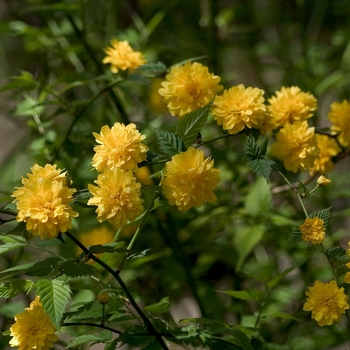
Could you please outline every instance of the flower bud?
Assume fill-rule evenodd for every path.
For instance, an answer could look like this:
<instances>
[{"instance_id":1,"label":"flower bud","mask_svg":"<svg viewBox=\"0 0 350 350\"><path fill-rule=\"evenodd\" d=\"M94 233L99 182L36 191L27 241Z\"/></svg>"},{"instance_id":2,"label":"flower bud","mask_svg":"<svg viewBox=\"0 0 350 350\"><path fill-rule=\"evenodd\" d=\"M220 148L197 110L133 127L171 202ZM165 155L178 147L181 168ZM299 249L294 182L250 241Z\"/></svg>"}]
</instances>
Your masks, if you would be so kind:
<instances>
[{"instance_id":1,"label":"flower bud","mask_svg":"<svg viewBox=\"0 0 350 350\"><path fill-rule=\"evenodd\" d=\"M97 301L98 299L99 303L103 305L108 303L110 299L109 293L107 292L100 292L97 296Z\"/></svg>"},{"instance_id":2,"label":"flower bud","mask_svg":"<svg viewBox=\"0 0 350 350\"><path fill-rule=\"evenodd\" d=\"M322 175L317 179L317 182L318 186L323 187L327 185L331 182L331 180Z\"/></svg>"}]
</instances>

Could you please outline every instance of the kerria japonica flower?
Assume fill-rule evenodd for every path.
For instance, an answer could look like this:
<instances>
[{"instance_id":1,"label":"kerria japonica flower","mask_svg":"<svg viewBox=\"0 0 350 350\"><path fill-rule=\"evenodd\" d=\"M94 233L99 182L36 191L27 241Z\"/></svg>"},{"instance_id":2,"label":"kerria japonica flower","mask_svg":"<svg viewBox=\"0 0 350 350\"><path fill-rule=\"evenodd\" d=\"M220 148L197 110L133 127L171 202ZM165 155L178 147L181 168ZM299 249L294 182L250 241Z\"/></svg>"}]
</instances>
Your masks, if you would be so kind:
<instances>
[{"instance_id":1,"label":"kerria japonica flower","mask_svg":"<svg viewBox=\"0 0 350 350\"><path fill-rule=\"evenodd\" d=\"M108 47L104 49L104 50L107 55L102 62L104 64L111 64L110 68L112 73L118 73L119 69L124 71L127 70L134 70L139 67L145 64L146 60L144 56L141 52L135 51L133 49L127 41L119 41L113 38L110 42L113 47Z\"/></svg>"},{"instance_id":2,"label":"kerria japonica flower","mask_svg":"<svg viewBox=\"0 0 350 350\"><path fill-rule=\"evenodd\" d=\"M325 176L322 175L318 177L317 181L317 185L320 187L324 187L331 183L331 180L330 179L325 177Z\"/></svg>"},{"instance_id":3,"label":"kerria japonica flower","mask_svg":"<svg viewBox=\"0 0 350 350\"><path fill-rule=\"evenodd\" d=\"M224 91L222 96L216 96L211 112L218 125L222 125L223 130L227 130L231 134L236 134L243 130L245 127L259 129L264 121L266 111L266 107L264 103L264 91L260 89L249 87L245 88L243 84L231 87L230 89Z\"/></svg>"},{"instance_id":4,"label":"kerria japonica flower","mask_svg":"<svg viewBox=\"0 0 350 350\"><path fill-rule=\"evenodd\" d=\"M267 108L274 123L278 127L283 126L288 123L293 123L296 121L304 121L311 117L317 108L317 101L315 97L308 92L302 92L300 88L296 86L290 87L282 87L280 91L276 91L276 95L269 99L268 100L269 104Z\"/></svg>"},{"instance_id":5,"label":"kerria japonica flower","mask_svg":"<svg viewBox=\"0 0 350 350\"><path fill-rule=\"evenodd\" d=\"M197 62L188 62L183 65L172 67L171 71L166 77L166 81L161 83L162 87L159 90L159 94L164 97L164 102L166 103L170 113L174 116L182 117L184 115L205 106L212 100L216 93L222 89L221 84L219 86L220 78L212 73L209 73L208 68Z\"/></svg>"},{"instance_id":6,"label":"kerria japonica flower","mask_svg":"<svg viewBox=\"0 0 350 350\"><path fill-rule=\"evenodd\" d=\"M325 234L324 220L321 219L317 217L313 217L315 218L306 218L303 224L299 226L299 229L302 234L302 238L304 241L308 241L314 244L318 244L323 242Z\"/></svg>"},{"instance_id":7,"label":"kerria japonica flower","mask_svg":"<svg viewBox=\"0 0 350 350\"><path fill-rule=\"evenodd\" d=\"M332 325L336 322L340 322L342 316L340 315L344 314L346 309L349 309L348 297L344 292L344 288L338 288L336 281L334 280L328 283L323 283L317 280L316 279L314 286L309 288L305 293L308 297L303 307L303 311L311 311L311 317L318 322L318 325L322 327Z\"/></svg>"},{"instance_id":8,"label":"kerria japonica flower","mask_svg":"<svg viewBox=\"0 0 350 350\"><path fill-rule=\"evenodd\" d=\"M346 272L345 276L344 277L344 283L350 284L350 272ZM347 268L350 269L350 263L349 261L346 265Z\"/></svg>"},{"instance_id":9,"label":"kerria japonica flower","mask_svg":"<svg viewBox=\"0 0 350 350\"><path fill-rule=\"evenodd\" d=\"M29 308L26 308L22 313L15 315L15 323L11 326L10 330L12 338L9 343L11 347L18 347L18 350L48 350L53 348L53 344L59 339L54 333L56 331L55 327L50 319L43 309L38 296L36 296L36 299L31 303Z\"/></svg>"},{"instance_id":10,"label":"kerria japonica flower","mask_svg":"<svg viewBox=\"0 0 350 350\"><path fill-rule=\"evenodd\" d=\"M341 150L337 142L332 138L326 135L317 134L317 145L320 150L318 158L315 159L313 167L309 170L311 175L315 173L325 174L325 173L329 172L333 169L334 165L332 158L341 152Z\"/></svg>"},{"instance_id":11,"label":"kerria japonica flower","mask_svg":"<svg viewBox=\"0 0 350 350\"><path fill-rule=\"evenodd\" d=\"M73 201L73 195L77 190L68 187L70 180L67 180L66 173L59 169L56 169L56 165L46 164L44 168L36 164L31 168L32 174L28 173L26 178L22 178L23 187L17 188L12 195L16 199L12 202L16 203L18 212L16 219L18 221L22 221L26 223L26 229L34 235L39 235L42 239L47 238L55 238L59 233L63 233L72 228L71 219L80 215L72 209L70 205Z\"/></svg>"},{"instance_id":12,"label":"kerria japonica flower","mask_svg":"<svg viewBox=\"0 0 350 350\"><path fill-rule=\"evenodd\" d=\"M88 189L93 196L88 201L88 205L93 205L97 206L96 212L98 221L100 222L107 221L111 222L115 228L119 228L129 221L134 221L138 216L142 214L144 210L141 197L141 184L136 182L136 180L131 171L126 171L119 168L112 169L106 169L103 173L99 174L97 180L93 181L99 186L96 186L89 184Z\"/></svg>"},{"instance_id":13,"label":"kerria japonica flower","mask_svg":"<svg viewBox=\"0 0 350 350\"><path fill-rule=\"evenodd\" d=\"M93 133L99 145L95 146L94 149L95 153L92 159L92 165L97 171L102 172L106 169L120 168L124 170L129 170L136 171L138 167L137 164L147 159L147 155L148 147L141 142L147 137L141 134L136 128L135 124L131 123L125 126L124 124L116 122L111 128L108 126L103 126L100 133Z\"/></svg>"},{"instance_id":14,"label":"kerria japonica flower","mask_svg":"<svg viewBox=\"0 0 350 350\"><path fill-rule=\"evenodd\" d=\"M292 124L287 124L281 129L279 131L276 136L277 142L271 145L271 154L283 161L286 169L294 172L307 170L313 167L315 161L319 155L319 149L317 146L317 139L314 133L314 127L308 127L307 121L298 121Z\"/></svg>"},{"instance_id":15,"label":"kerria japonica flower","mask_svg":"<svg viewBox=\"0 0 350 350\"><path fill-rule=\"evenodd\" d=\"M350 104L348 100L344 100L340 103L334 101L330 106L330 111L328 115L329 120L332 122L331 130L338 135L338 139L341 145L345 147L350 147Z\"/></svg>"},{"instance_id":16,"label":"kerria japonica flower","mask_svg":"<svg viewBox=\"0 0 350 350\"><path fill-rule=\"evenodd\" d=\"M176 205L180 211L191 209L190 208L195 206L199 207L207 202L211 203L216 201L216 197L213 191L217 186L220 180L220 170L213 168L214 161L209 158L204 158L203 151L190 147L187 151L174 155L170 161L166 163L164 174L161 183L163 189L166 197L169 201L170 205Z\"/></svg>"}]
</instances>

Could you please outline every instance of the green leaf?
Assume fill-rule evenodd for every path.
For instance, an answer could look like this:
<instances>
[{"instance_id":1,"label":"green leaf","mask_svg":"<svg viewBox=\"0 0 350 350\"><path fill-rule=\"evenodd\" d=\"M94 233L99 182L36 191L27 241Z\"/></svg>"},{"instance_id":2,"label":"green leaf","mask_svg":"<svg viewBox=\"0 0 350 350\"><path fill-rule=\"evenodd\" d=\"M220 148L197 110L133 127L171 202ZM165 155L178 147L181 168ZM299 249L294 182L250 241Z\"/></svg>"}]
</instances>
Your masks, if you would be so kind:
<instances>
[{"instance_id":1,"label":"green leaf","mask_svg":"<svg viewBox=\"0 0 350 350\"><path fill-rule=\"evenodd\" d=\"M328 224L328 220L329 221L331 207L317 211L314 212L309 215L309 218L313 218L318 217L318 218L323 220L324 222L324 226L325 228Z\"/></svg>"},{"instance_id":2,"label":"green leaf","mask_svg":"<svg viewBox=\"0 0 350 350\"><path fill-rule=\"evenodd\" d=\"M299 225L295 227L291 237L289 238L288 242L290 243L294 243L301 242L302 240L302 234L299 228Z\"/></svg>"},{"instance_id":3,"label":"green leaf","mask_svg":"<svg viewBox=\"0 0 350 350\"><path fill-rule=\"evenodd\" d=\"M232 290L224 291L220 291L218 292L224 293L233 297L237 299L244 300L253 300L260 301L264 300L265 296L263 292L251 289L244 289L246 290L238 291Z\"/></svg>"},{"instance_id":4,"label":"green leaf","mask_svg":"<svg viewBox=\"0 0 350 350\"><path fill-rule=\"evenodd\" d=\"M198 134L206 122L214 99L209 103L209 104L195 111L185 115L179 119L176 129L176 135L181 138L185 145L187 147L191 146L195 141Z\"/></svg>"},{"instance_id":5,"label":"green leaf","mask_svg":"<svg viewBox=\"0 0 350 350\"><path fill-rule=\"evenodd\" d=\"M91 194L88 189L82 189L84 190L80 190L73 194L74 199L76 200L90 198L91 196Z\"/></svg>"},{"instance_id":6,"label":"green leaf","mask_svg":"<svg viewBox=\"0 0 350 350\"><path fill-rule=\"evenodd\" d=\"M22 274L26 269L35 264L34 262L30 263L20 265L13 267L10 268L0 272L1 276L3 274L7 276L7 277L11 276L15 276L19 274Z\"/></svg>"},{"instance_id":7,"label":"green leaf","mask_svg":"<svg viewBox=\"0 0 350 350\"><path fill-rule=\"evenodd\" d=\"M70 348L79 345L89 342L92 342L93 344L100 343L105 343L111 340L112 336L110 331L106 330L104 330L97 335L89 334L85 334L77 337L71 342L66 346L66 348Z\"/></svg>"},{"instance_id":8,"label":"green leaf","mask_svg":"<svg viewBox=\"0 0 350 350\"><path fill-rule=\"evenodd\" d=\"M284 277L290 272L292 271L301 265L302 263L301 264L294 266L291 267L276 275L270 280L269 280L267 284L269 288L272 288L279 284L279 283L282 279Z\"/></svg>"},{"instance_id":9,"label":"green leaf","mask_svg":"<svg viewBox=\"0 0 350 350\"><path fill-rule=\"evenodd\" d=\"M325 251L325 254L327 257L331 262L334 267L339 267L345 264L349 261L349 257L348 257L344 248L337 246L339 247L336 247L330 248Z\"/></svg>"},{"instance_id":10,"label":"green leaf","mask_svg":"<svg viewBox=\"0 0 350 350\"><path fill-rule=\"evenodd\" d=\"M20 313L22 313L26 306L25 305L22 301L16 301L16 302L5 304L0 305L0 314L5 317L10 319L13 318L14 318L14 316ZM1 335L4 335L5 331L4 333L3 331Z\"/></svg>"},{"instance_id":11,"label":"green leaf","mask_svg":"<svg viewBox=\"0 0 350 350\"><path fill-rule=\"evenodd\" d=\"M260 158L260 156L261 150L260 152L260 147L254 138L250 136L248 136L246 140L246 145L245 150L247 157L248 160L255 160Z\"/></svg>"},{"instance_id":12,"label":"green leaf","mask_svg":"<svg viewBox=\"0 0 350 350\"><path fill-rule=\"evenodd\" d=\"M268 215L271 207L272 196L271 194L270 187L263 178L258 178L255 184L251 188L248 194L245 199L245 207L246 213L250 215L255 217Z\"/></svg>"},{"instance_id":13,"label":"green leaf","mask_svg":"<svg viewBox=\"0 0 350 350\"><path fill-rule=\"evenodd\" d=\"M60 329L60 324L62 317L63 313L64 313L69 300L71 291L68 285L61 281L56 279L52 280L41 279L36 284L36 293L40 296L40 300L42 304L45 311L52 321L56 328L56 329Z\"/></svg>"},{"instance_id":14,"label":"green leaf","mask_svg":"<svg viewBox=\"0 0 350 350\"><path fill-rule=\"evenodd\" d=\"M118 243L125 243L123 242L114 242L112 243L108 243L103 245L99 244L100 245L94 245L89 247L89 252L93 254L108 253L112 253L117 252L126 253L130 251L126 248L124 248L120 247L120 244L115 244Z\"/></svg>"},{"instance_id":15,"label":"green leaf","mask_svg":"<svg viewBox=\"0 0 350 350\"><path fill-rule=\"evenodd\" d=\"M0 254L2 254L12 250L15 249L23 247L27 245L26 241L24 237L15 235L11 235L7 234L8 235L0 235L0 240L4 242L6 244L1 244L0 247Z\"/></svg>"},{"instance_id":16,"label":"green leaf","mask_svg":"<svg viewBox=\"0 0 350 350\"><path fill-rule=\"evenodd\" d=\"M260 146L260 156L265 156L267 151L268 146L270 138L268 133L267 133L264 138Z\"/></svg>"},{"instance_id":17,"label":"green leaf","mask_svg":"<svg viewBox=\"0 0 350 350\"><path fill-rule=\"evenodd\" d=\"M164 74L166 72L167 68L164 63L160 62L156 63L147 63L137 68L137 71L142 73L144 75L149 77L153 77L155 76Z\"/></svg>"},{"instance_id":18,"label":"green leaf","mask_svg":"<svg viewBox=\"0 0 350 350\"><path fill-rule=\"evenodd\" d=\"M9 281L5 282L0 285L0 298L5 298L3 299L11 298L23 292L28 292L33 286L34 284L35 283L29 280L14 279Z\"/></svg>"},{"instance_id":19,"label":"green leaf","mask_svg":"<svg viewBox=\"0 0 350 350\"><path fill-rule=\"evenodd\" d=\"M234 328L230 330L231 335L234 336L235 339L238 345L239 345L245 350L254 350L251 344L249 339L242 331L237 328Z\"/></svg>"},{"instance_id":20,"label":"green leaf","mask_svg":"<svg viewBox=\"0 0 350 350\"><path fill-rule=\"evenodd\" d=\"M235 248L238 253L238 260L236 268L238 270L240 269L244 261L254 248L261 240L265 231L265 225L253 225L248 227L244 227L236 231L233 239Z\"/></svg>"},{"instance_id":21,"label":"green leaf","mask_svg":"<svg viewBox=\"0 0 350 350\"><path fill-rule=\"evenodd\" d=\"M163 153L171 157L176 154L181 153L179 152L185 151L185 146L183 142L178 136L171 132L167 131L164 131L156 128L154 129L156 134L156 135L160 149Z\"/></svg>"},{"instance_id":22,"label":"green leaf","mask_svg":"<svg viewBox=\"0 0 350 350\"><path fill-rule=\"evenodd\" d=\"M107 342L104 348L104 350L113 350L117 349L117 345L120 341L121 342L119 338L116 338L111 341L112 342Z\"/></svg>"},{"instance_id":23,"label":"green leaf","mask_svg":"<svg viewBox=\"0 0 350 350\"><path fill-rule=\"evenodd\" d=\"M43 277L48 275L52 273L56 268L57 265L61 260L55 257L50 257L46 259L38 262L37 262L33 265L24 271L24 274L31 276Z\"/></svg>"},{"instance_id":24,"label":"green leaf","mask_svg":"<svg viewBox=\"0 0 350 350\"><path fill-rule=\"evenodd\" d=\"M82 263L81 262L71 261L62 262L59 266L60 271L64 274L68 276L73 278L85 276L89 276L93 275L96 269L91 265Z\"/></svg>"},{"instance_id":25,"label":"green leaf","mask_svg":"<svg viewBox=\"0 0 350 350\"><path fill-rule=\"evenodd\" d=\"M4 86L0 89L0 92L12 89L31 90L36 88L39 84L36 80L35 82L34 76L29 72L22 70L21 75L12 77L10 82Z\"/></svg>"},{"instance_id":26,"label":"green leaf","mask_svg":"<svg viewBox=\"0 0 350 350\"><path fill-rule=\"evenodd\" d=\"M152 305L146 306L145 305L144 310L148 311L155 314L159 314L164 313L168 311L170 307L170 302L168 297L165 297L157 303Z\"/></svg>"},{"instance_id":27,"label":"green leaf","mask_svg":"<svg viewBox=\"0 0 350 350\"><path fill-rule=\"evenodd\" d=\"M268 183L271 172L272 167L275 163L275 162L267 158L260 158L262 159L247 160L247 165L252 169L253 173L254 173L265 178Z\"/></svg>"},{"instance_id":28,"label":"green leaf","mask_svg":"<svg viewBox=\"0 0 350 350\"><path fill-rule=\"evenodd\" d=\"M223 333L228 330L228 325L224 322L219 321L215 320L213 320L209 327L209 331L213 334L219 334Z\"/></svg>"},{"instance_id":29,"label":"green leaf","mask_svg":"<svg viewBox=\"0 0 350 350\"><path fill-rule=\"evenodd\" d=\"M22 222L19 222L17 226L5 234L8 235L23 235L28 233L28 231L26 229L26 223Z\"/></svg>"},{"instance_id":30,"label":"green leaf","mask_svg":"<svg viewBox=\"0 0 350 350\"><path fill-rule=\"evenodd\" d=\"M275 317L287 319L294 320L300 322L301 320L286 313L282 312L276 312L266 315L262 315L265 317L263 318Z\"/></svg>"}]
</instances>

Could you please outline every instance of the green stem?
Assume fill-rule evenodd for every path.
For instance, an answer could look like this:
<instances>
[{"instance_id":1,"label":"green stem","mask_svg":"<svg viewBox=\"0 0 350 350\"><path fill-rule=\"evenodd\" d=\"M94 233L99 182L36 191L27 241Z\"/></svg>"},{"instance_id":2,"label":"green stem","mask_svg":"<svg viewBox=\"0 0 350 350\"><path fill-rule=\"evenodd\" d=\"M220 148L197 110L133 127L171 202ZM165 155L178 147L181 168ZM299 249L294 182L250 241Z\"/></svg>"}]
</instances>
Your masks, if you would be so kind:
<instances>
[{"instance_id":1,"label":"green stem","mask_svg":"<svg viewBox=\"0 0 350 350\"><path fill-rule=\"evenodd\" d=\"M155 337L164 350L169 350L161 336L154 327L150 320L146 316L138 305L130 292L117 272L115 271L108 265L93 254L91 254L89 250L73 235L68 231L65 234L76 244L93 260L101 266L115 278L123 290L131 304L135 309L142 319L149 333Z\"/></svg>"},{"instance_id":2,"label":"green stem","mask_svg":"<svg viewBox=\"0 0 350 350\"><path fill-rule=\"evenodd\" d=\"M225 134L227 135L220 136L216 138L210 140L204 141L199 144L193 147L197 148L209 143L216 141L220 139L227 138L232 136L236 136L231 134Z\"/></svg>"},{"instance_id":3,"label":"green stem","mask_svg":"<svg viewBox=\"0 0 350 350\"><path fill-rule=\"evenodd\" d=\"M93 327L102 328L110 331L114 333L121 334L122 334L122 332L118 330L114 329L104 325L92 323L74 322L62 322L61 326L89 326Z\"/></svg>"},{"instance_id":4,"label":"green stem","mask_svg":"<svg viewBox=\"0 0 350 350\"><path fill-rule=\"evenodd\" d=\"M284 175L285 174L281 173L273 164L273 169L280 175L293 191L296 195L300 203L306 217L307 218L308 218L308 214L301 197L297 190L296 189Z\"/></svg>"}]
</instances>

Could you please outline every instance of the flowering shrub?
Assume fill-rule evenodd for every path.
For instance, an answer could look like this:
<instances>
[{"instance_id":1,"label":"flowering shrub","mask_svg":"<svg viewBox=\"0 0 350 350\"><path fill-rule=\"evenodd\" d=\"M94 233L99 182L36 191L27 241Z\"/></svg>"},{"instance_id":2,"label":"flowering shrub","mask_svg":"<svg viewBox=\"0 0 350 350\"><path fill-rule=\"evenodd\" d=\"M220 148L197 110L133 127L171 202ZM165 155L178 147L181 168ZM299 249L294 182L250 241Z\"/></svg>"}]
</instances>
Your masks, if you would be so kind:
<instances>
[{"instance_id":1,"label":"flowering shrub","mask_svg":"<svg viewBox=\"0 0 350 350\"><path fill-rule=\"evenodd\" d=\"M269 71L264 72L256 84L232 71L230 52L221 60L212 60L216 47L204 47L210 57L186 56L185 61L167 51L178 41L152 44L151 34L171 10L171 2L145 25L136 13L129 12L135 28L122 30L88 30L84 14L87 6L97 22L99 15L89 2L42 3L36 11L46 12L47 27L39 28L14 21L8 25L9 32L25 33L25 50L48 54L45 68L33 74L25 69L2 87L14 101L13 118L25 118L24 129L31 129L21 150L25 157L14 154L10 181L5 175L0 212L1 238L0 253L0 315L4 320L0 348L16 347L20 350L81 349L97 344L108 350L120 348L139 349L289 349L346 347L349 317L350 241L346 224L348 197L345 159L349 156L349 101L340 97L334 102L334 94L324 95L336 80L333 74L316 86L302 82L297 87L297 75L285 79L269 81ZM201 18L201 26L218 25L234 15L227 10L215 19ZM211 46L228 31L222 25L217 38L210 37ZM110 2L105 9L111 15L118 2ZM311 68L316 72L322 63L317 61ZM143 0L138 7L154 6ZM258 51L264 52L269 46L258 46Z\"/></svg>"}]
</instances>

